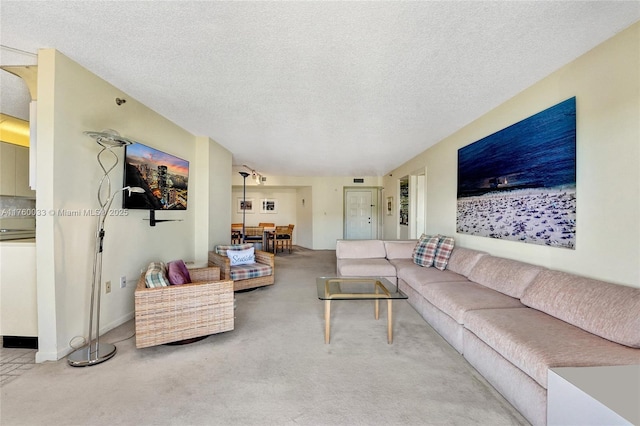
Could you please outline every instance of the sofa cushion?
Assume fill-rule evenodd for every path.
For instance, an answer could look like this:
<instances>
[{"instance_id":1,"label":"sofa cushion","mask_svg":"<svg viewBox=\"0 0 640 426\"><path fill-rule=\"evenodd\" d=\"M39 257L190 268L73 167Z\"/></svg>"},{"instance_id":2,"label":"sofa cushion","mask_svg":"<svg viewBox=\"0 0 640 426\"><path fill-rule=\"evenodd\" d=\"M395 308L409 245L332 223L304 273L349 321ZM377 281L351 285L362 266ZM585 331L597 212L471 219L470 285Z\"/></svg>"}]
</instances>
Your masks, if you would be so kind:
<instances>
[{"instance_id":1,"label":"sofa cushion","mask_svg":"<svg viewBox=\"0 0 640 426\"><path fill-rule=\"evenodd\" d=\"M376 276L387 277L396 276L396 270L394 266L385 259L337 259L337 270L338 276Z\"/></svg>"},{"instance_id":2,"label":"sofa cushion","mask_svg":"<svg viewBox=\"0 0 640 426\"><path fill-rule=\"evenodd\" d=\"M630 347L640 348L640 288L634 288L600 281L558 271L547 270L540 273L533 282L525 291L521 301L526 305L544 312L599 336Z\"/></svg>"},{"instance_id":3,"label":"sofa cushion","mask_svg":"<svg viewBox=\"0 0 640 426\"><path fill-rule=\"evenodd\" d=\"M454 238L451 237L439 236L439 241L434 260L433 264L436 268L443 271L446 267L451 254L454 247Z\"/></svg>"},{"instance_id":4,"label":"sofa cushion","mask_svg":"<svg viewBox=\"0 0 640 426\"><path fill-rule=\"evenodd\" d=\"M504 308L524 307L524 305L517 299L475 283L468 281L454 282L433 283L421 286L418 291L425 299L448 315L460 324L463 324L463 318L466 311L477 309Z\"/></svg>"},{"instance_id":5,"label":"sofa cushion","mask_svg":"<svg viewBox=\"0 0 640 426\"><path fill-rule=\"evenodd\" d=\"M339 259L351 258L352 259L375 258L385 258L386 256L384 242L381 240L338 240L336 244L336 257Z\"/></svg>"},{"instance_id":6,"label":"sofa cushion","mask_svg":"<svg viewBox=\"0 0 640 426\"><path fill-rule=\"evenodd\" d=\"M421 285L426 284L444 282L466 281L467 279L463 276L448 270L441 271L434 268L425 268L415 264L412 260L397 259L390 262L392 262L396 269L397 277L405 282L410 286L418 290Z\"/></svg>"},{"instance_id":7,"label":"sofa cushion","mask_svg":"<svg viewBox=\"0 0 640 426\"><path fill-rule=\"evenodd\" d=\"M271 266L265 264L257 263L252 263L254 264L249 264L233 266L230 267L230 279L234 281L238 281L272 275L273 271Z\"/></svg>"},{"instance_id":8,"label":"sofa cushion","mask_svg":"<svg viewBox=\"0 0 640 426\"><path fill-rule=\"evenodd\" d=\"M166 275L167 274L166 265L162 262L151 262L149 265L145 274L145 283L148 288L165 287L170 285Z\"/></svg>"},{"instance_id":9,"label":"sofa cushion","mask_svg":"<svg viewBox=\"0 0 640 426\"><path fill-rule=\"evenodd\" d=\"M488 255L480 258L469 274L468 279L485 286L508 295L512 297L521 298L525 289L541 271L546 268L514 260L498 257Z\"/></svg>"},{"instance_id":10,"label":"sofa cushion","mask_svg":"<svg viewBox=\"0 0 640 426\"><path fill-rule=\"evenodd\" d=\"M471 249L460 247L455 247L452 252L447 265L447 269L457 273L466 277L469 275L473 267L474 267L481 257L488 255L488 253Z\"/></svg>"},{"instance_id":11,"label":"sofa cushion","mask_svg":"<svg viewBox=\"0 0 640 426\"><path fill-rule=\"evenodd\" d=\"M398 273L401 269L406 267L415 268L422 270L423 268L420 267L414 263L412 258L405 259L403 258L398 258L394 259L389 259L389 263L393 265Z\"/></svg>"},{"instance_id":12,"label":"sofa cushion","mask_svg":"<svg viewBox=\"0 0 640 426\"><path fill-rule=\"evenodd\" d=\"M423 234L422 236L414 248L412 257L415 264L424 267L431 267L433 264L440 239L438 236L428 236Z\"/></svg>"},{"instance_id":13,"label":"sofa cushion","mask_svg":"<svg viewBox=\"0 0 640 426\"><path fill-rule=\"evenodd\" d=\"M640 351L604 339L544 313L530 308L515 308L511 309L484 309L467 311L464 316L464 327L502 356L528 375L544 388L547 389L547 369L557 367L567 367L638 364L640 360Z\"/></svg>"},{"instance_id":14,"label":"sofa cushion","mask_svg":"<svg viewBox=\"0 0 640 426\"><path fill-rule=\"evenodd\" d=\"M396 276L400 278L400 271L405 268L422 270L425 269L419 266L414 263L413 262L412 258L409 259L390 259L389 262L391 264L395 267L396 271Z\"/></svg>"},{"instance_id":15,"label":"sofa cushion","mask_svg":"<svg viewBox=\"0 0 640 426\"><path fill-rule=\"evenodd\" d=\"M407 241L384 241L386 256L387 259L401 259L399 258L411 259L413 255L413 251L418 241L419 240L409 240Z\"/></svg>"},{"instance_id":16,"label":"sofa cushion","mask_svg":"<svg viewBox=\"0 0 640 426\"><path fill-rule=\"evenodd\" d=\"M188 270L183 260L176 260L167 263L167 276L169 281L171 285L178 285L182 284L191 283L191 278Z\"/></svg>"}]
</instances>

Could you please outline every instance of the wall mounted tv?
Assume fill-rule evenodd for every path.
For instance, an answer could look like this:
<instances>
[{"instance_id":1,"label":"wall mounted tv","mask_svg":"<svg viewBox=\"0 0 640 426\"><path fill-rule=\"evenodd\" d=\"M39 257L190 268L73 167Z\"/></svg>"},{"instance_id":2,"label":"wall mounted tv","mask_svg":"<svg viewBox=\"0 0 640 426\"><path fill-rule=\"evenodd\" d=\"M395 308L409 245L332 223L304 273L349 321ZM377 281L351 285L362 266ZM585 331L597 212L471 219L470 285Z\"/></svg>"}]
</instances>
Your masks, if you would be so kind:
<instances>
[{"instance_id":1,"label":"wall mounted tv","mask_svg":"<svg viewBox=\"0 0 640 426\"><path fill-rule=\"evenodd\" d=\"M135 143L125 147L125 161L124 186L139 187L144 188L144 193L133 193L129 196L123 196L123 208L132 209L159 210L186 210L188 197L189 162L164 152L139 143Z\"/></svg>"}]
</instances>

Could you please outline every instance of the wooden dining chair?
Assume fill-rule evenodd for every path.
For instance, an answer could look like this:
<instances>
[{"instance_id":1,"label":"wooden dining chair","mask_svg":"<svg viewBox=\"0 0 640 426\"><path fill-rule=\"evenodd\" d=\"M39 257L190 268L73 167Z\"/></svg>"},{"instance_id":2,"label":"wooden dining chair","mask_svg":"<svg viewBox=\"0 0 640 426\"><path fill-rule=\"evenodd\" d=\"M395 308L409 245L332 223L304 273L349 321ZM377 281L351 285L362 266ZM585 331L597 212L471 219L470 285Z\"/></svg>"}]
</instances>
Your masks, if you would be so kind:
<instances>
[{"instance_id":1,"label":"wooden dining chair","mask_svg":"<svg viewBox=\"0 0 640 426\"><path fill-rule=\"evenodd\" d=\"M284 252L285 249L288 249L289 253L291 253L292 245L292 225L286 226L276 226L274 241L275 246L274 253L279 249Z\"/></svg>"},{"instance_id":2,"label":"wooden dining chair","mask_svg":"<svg viewBox=\"0 0 640 426\"><path fill-rule=\"evenodd\" d=\"M289 239L285 242L288 248L290 254L292 249L293 243L292 245L293 239L293 231L295 226L294 224L290 224L288 225L289 229Z\"/></svg>"},{"instance_id":3,"label":"wooden dining chair","mask_svg":"<svg viewBox=\"0 0 640 426\"><path fill-rule=\"evenodd\" d=\"M245 226L245 233L244 242L250 242L255 244L258 243L263 244L263 238L264 228L260 226Z\"/></svg>"},{"instance_id":4,"label":"wooden dining chair","mask_svg":"<svg viewBox=\"0 0 640 426\"><path fill-rule=\"evenodd\" d=\"M242 243L242 232L243 224L241 223L232 223L231 226L231 243L234 244L238 244Z\"/></svg>"}]
</instances>

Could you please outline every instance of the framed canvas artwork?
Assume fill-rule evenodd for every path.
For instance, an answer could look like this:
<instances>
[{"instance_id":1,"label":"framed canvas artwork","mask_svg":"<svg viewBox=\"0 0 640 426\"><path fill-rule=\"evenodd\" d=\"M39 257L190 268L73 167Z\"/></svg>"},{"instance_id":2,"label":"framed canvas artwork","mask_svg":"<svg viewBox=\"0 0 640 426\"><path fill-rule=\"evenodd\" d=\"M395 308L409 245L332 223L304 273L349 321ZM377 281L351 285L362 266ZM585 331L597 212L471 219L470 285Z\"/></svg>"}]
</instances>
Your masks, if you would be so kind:
<instances>
[{"instance_id":1,"label":"framed canvas artwork","mask_svg":"<svg viewBox=\"0 0 640 426\"><path fill-rule=\"evenodd\" d=\"M261 202L261 206L260 213L274 214L278 212L278 204L276 199L262 199Z\"/></svg>"},{"instance_id":2,"label":"framed canvas artwork","mask_svg":"<svg viewBox=\"0 0 640 426\"><path fill-rule=\"evenodd\" d=\"M241 198L237 198L237 213L242 213L243 211L246 213L252 213L254 212L253 203L254 205L254 200L252 199L248 199L244 200Z\"/></svg>"},{"instance_id":3,"label":"framed canvas artwork","mask_svg":"<svg viewBox=\"0 0 640 426\"><path fill-rule=\"evenodd\" d=\"M574 249L576 238L576 98L573 97L458 150L457 215L457 232L479 236Z\"/></svg>"}]
</instances>

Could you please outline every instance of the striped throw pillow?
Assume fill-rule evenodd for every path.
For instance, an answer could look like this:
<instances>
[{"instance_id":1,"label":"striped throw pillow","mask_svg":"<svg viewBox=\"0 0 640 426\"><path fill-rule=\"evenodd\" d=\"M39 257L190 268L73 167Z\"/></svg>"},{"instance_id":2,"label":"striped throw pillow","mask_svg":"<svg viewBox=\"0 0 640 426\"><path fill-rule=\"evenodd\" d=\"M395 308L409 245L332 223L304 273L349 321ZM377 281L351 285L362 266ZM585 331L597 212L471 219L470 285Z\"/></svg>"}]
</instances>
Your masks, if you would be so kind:
<instances>
[{"instance_id":1,"label":"striped throw pillow","mask_svg":"<svg viewBox=\"0 0 640 426\"><path fill-rule=\"evenodd\" d=\"M454 238L451 237L439 236L439 241L435 255L434 264L435 267L440 270L444 270L446 267L451 254L454 247Z\"/></svg>"},{"instance_id":2,"label":"striped throw pillow","mask_svg":"<svg viewBox=\"0 0 640 426\"><path fill-rule=\"evenodd\" d=\"M151 288L161 287L165 287L170 285L168 280L167 275L166 265L162 262L153 262L149 264L145 277L146 287Z\"/></svg>"},{"instance_id":3,"label":"striped throw pillow","mask_svg":"<svg viewBox=\"0 0 640 426\"><path fill-rule=\"evenodd\" d=\"M439 241L440 240L438 236L429 236L423 234L414 249L413 254L413 262L418 265L425 267L429 267L433 265Z\"/></svg>"}]
</instances>

